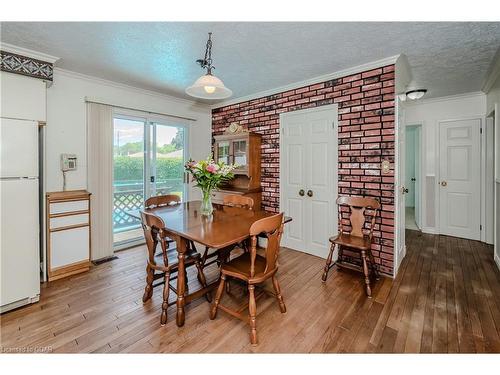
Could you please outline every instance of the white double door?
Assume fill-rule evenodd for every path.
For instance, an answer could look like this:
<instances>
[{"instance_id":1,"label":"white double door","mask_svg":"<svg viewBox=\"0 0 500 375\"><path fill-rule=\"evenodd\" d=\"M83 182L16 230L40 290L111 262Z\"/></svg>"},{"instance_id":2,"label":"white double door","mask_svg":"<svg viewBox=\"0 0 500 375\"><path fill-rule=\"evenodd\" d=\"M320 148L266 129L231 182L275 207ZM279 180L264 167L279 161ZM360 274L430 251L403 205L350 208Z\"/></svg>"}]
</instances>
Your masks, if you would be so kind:
<instances>
[{"instance_id":1,"label":"white double door","mask_svg":"<svg viewBox=\"0 0 500 375\"><path fill-rule=\"evenodd\" d=\"M327 257L329 249L329 237L335 235L338 230L337 208L335 202L338 190L337 185L337 123L338 113L337 106L334 105L282 114L280 118L281 137L280 142L280 206L285 215L292 217L292 222L287 225L282 241L283 246L322 257Z\"/></svg>"},{"instance_id":2,"label":"white double door","mask_svg":"<svg viewBox=\"0 0 500 375\"><path fill-rule=\"evenodd\" d=\"M447 235L471 239L480 240L480 180L481 176L480 153L480 133L481 119L469 119L465 120L440 122L440 145L439 156L440 160L439 181L439 219L440 233Z\"/></svg>"}]
</instances>

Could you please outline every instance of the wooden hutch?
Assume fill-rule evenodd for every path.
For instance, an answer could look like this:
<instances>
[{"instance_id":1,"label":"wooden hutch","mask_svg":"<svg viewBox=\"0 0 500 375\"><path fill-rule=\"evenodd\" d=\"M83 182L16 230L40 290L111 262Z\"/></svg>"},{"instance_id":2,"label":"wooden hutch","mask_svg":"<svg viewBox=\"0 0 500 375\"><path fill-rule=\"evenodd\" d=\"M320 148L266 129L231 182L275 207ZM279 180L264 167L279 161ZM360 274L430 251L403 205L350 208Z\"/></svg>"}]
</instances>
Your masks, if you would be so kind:
<instances>
[{"instance_id":1,"label":"wooden hutch","mask_svg":"<svg viewBox=\"0 0 500 375\"><path fill-rule=\"evenodd\" d=\"M242 128L233 123L228 129L225 134L214 137L214 160L218 162L222 161L227 164L235 163L240 166L234 170L235 178L227 184L212 193L212 201L215 203L222 203L224 195L229 194L237 194L251 197L254 201L254 208L261 209L261 195L262 190L261 185L261 135L242 130Z\"/></svg>"}]
</instances>

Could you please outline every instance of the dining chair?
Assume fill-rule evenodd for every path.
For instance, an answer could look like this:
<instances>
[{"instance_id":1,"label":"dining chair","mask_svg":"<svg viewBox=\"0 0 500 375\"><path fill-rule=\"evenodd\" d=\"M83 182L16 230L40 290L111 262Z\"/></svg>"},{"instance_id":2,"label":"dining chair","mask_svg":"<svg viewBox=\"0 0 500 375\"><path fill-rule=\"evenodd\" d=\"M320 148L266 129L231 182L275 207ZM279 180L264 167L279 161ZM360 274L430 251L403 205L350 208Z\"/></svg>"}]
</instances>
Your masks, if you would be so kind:
<instances>
[{"instance_id":1,"label":"dining chair","mask_svg":"<svg viewBox=\"0 0 500 375\"><path fill-rule=\"evenodd\" d=\"M161 325L165 325L167 320L167 312L168 306L174 303L168 303L170 289L177 294L176 288L170 285L170 281L176 279L177 275L171 276L178 271L178 255L176 249L168 249L167 242L167 238L164 221L160 218L152 214L141 211L141 221L148 251L146 287L143 297L143 303L152 298L153 292L153 282L158 279L164 278L162 311L161 316ZM200 259L200 254L190 247L185 254L185 265L186 269L190 266L196 266L198 280L204 289L207 285ZM155 253L158 243L160 243L163 264L157 263ZM207 292L206 297L209 302L211 301L210 294Z\"/></svg>"},{"instance_id":2,"label":"dining chair","mask_svg":"<svg viewBox=\"0 0 500 375\"><path fill-rule=\"evenodd\" d=\"M172 194L168 194L166 195L152 196L145 201L144 206L147 209L160 207L164 207L173 205L181 203L181 199L178 195ZM171 243L174 243L175 241L169 238L166 238L168 248Z\"/></svg>"},{"instance_id":3,"label":"dining chair","mask_svg":"<svg viewBox=\"0 0 500 375\"><path fill-rule=\"evenodd\" d=\"M362 271L365 278L366 294L371 298L370 274L368 264L378 280L379 275L371 249L373 234L377 212L380 208L380 202L373 198L342 196L337 199L339 223L340 231L338 235L329 239L331 245L322 277L323 282L326 282L329 270L335 265L342 266L342 262L343 248L345 247L360 253L362 265ZM350 233L344 232L342 209L343 206L347 206L349 215L348 221L351 227ZM332 264L333 253L337 245L339 249L338 261ZM367 211L370 211L371 221L368 229L366 228Z\"/></svg>"},{"instance_id":4,"label":"dining chair","mask_svg":"<svg viewBox=\"0 0 500 375\"><path fill-rule=\"evenodd\" d=\"M215 299L210 311L210 319L215 319L219 308L231 315L240 319L250 324L250 340L252 345L257 345L256 312L256 298L261 297L255 295L255 286L271 278L274 289L272 294L278 301L281 313L285 313L286 309L276 275L278 268L277 260L280 248L280 243L283 230L283 213L266 218L261 219L252 224L249 231L250 239L250 251L228 262L221 265L221 275ZM225 289L225 284L228 278L234 278L246 283L248 287L248 304L236 311L232 310L224 305L220 304L221 299ZM265 254L264 256L257 254L257 235L264 234L267 238L267 244L264 250ZM241 313L248 305L249 315L247 316ZM262 292L270 293L263 290Z\"/></svg>"},{"instance_id":5,"label":"dining chair","mask_svg":"<svg viewBox=\"0 0 500 375\"><path fill-rule=\"evenodd\" d=\"M245 209L252 210L254 206L254 200L250 197L240 195L232 194L225 194L223 200L223 205L226 206L245 208ZM230 251L217 250L210 253L210 248L206 246L204 252L202 256L202 266L206 267L217 262L220 266L221 260L221 256L225 261L229 254ZM245 252L246 250L246 244L242 243L241 246ZM218 258L211 261L207 263L207 261L212 258Z\"/></svg>"}]
</instances>

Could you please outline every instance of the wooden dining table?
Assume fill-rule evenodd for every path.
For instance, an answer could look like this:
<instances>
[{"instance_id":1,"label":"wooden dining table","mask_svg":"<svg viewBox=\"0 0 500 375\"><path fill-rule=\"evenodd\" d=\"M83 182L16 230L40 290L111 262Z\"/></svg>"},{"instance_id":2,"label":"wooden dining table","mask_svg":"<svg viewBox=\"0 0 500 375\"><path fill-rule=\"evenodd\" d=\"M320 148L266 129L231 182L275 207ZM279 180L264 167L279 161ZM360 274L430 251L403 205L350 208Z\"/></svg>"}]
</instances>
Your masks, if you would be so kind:
<instances>
[{"instance_id":1,"label":"wooden dining table","mask_svg":"<svg viewBox=\"0 0 500 375\"><path fill-rule=\"evenodd\" d=\"M192 300L206 294L215 284L210 285L186 296L186 279L185 256L190 240L215 249L224 249L242 242L248 238L251 225L256 221L273 215L272 213L262 210L249 210L245 208L227 206L214 204L214 211L212 215L208 216L201 215L200 211L201 201L190 201L168 206L144 209L144 212L151 213L161 218L165 222L166 231L171 239L175 240L178 257L177 298L176 305L177 309L176 318L177 326L182 327L185 321L185 305ZM128 215L140 220L140 210L127 211ZM291 221L291 217L285 217L285 223Z\"/></svg>"}]
</instances>

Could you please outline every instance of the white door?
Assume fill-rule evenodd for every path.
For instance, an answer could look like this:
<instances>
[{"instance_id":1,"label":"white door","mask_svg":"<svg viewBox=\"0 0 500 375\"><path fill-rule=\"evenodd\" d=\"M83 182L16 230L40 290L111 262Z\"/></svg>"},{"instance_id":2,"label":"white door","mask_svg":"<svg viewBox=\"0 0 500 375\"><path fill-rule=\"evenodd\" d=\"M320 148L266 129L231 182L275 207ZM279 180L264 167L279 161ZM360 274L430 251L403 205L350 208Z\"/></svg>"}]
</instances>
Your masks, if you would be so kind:
<instances>
[{"instance_id":1,"label":"white door","mask_svg":"<svg viewBox=\"0 0 500 375\"><path fill-rule=\"evenodd\" d=\"M447 235L477 240L480 239L480 134L481 119L476 119L441 122L440 126L440 207L440 233Z\"/></svg>"},{"instance_id":2,"label":"white door","mask_svg":"<svg viewBox=\"0 0 500 375\"><path fill-rule=\"evenodd\" d=\"M405 199L406 189L405 185L406 157L406 135L403 109L401 105L401 101L397 98L396 109L396 145L395 162L396 166L395 185L395 205L396 209L395 216L396 224L395 243L394 276L396 275L400 264L405 255Z\"/></svg>"},{"instance_id":3,"label":"white door","mask_svg":"<svg viewBox=\"0 0 500 375\"><path fill-rule=\"evenodd\" d=\"M280 201L281 209L288 216L292 217L293 221L287 225L283 239L283 245L290 248L326 258L329 250L329 237L337 233L337 218L335 201L337 194L337 137L336 133L338 112L336 106L329 106L320 108L293 112L281 115L280 120L281 131L280 162Z\"/></svg>"}]
</instances>

